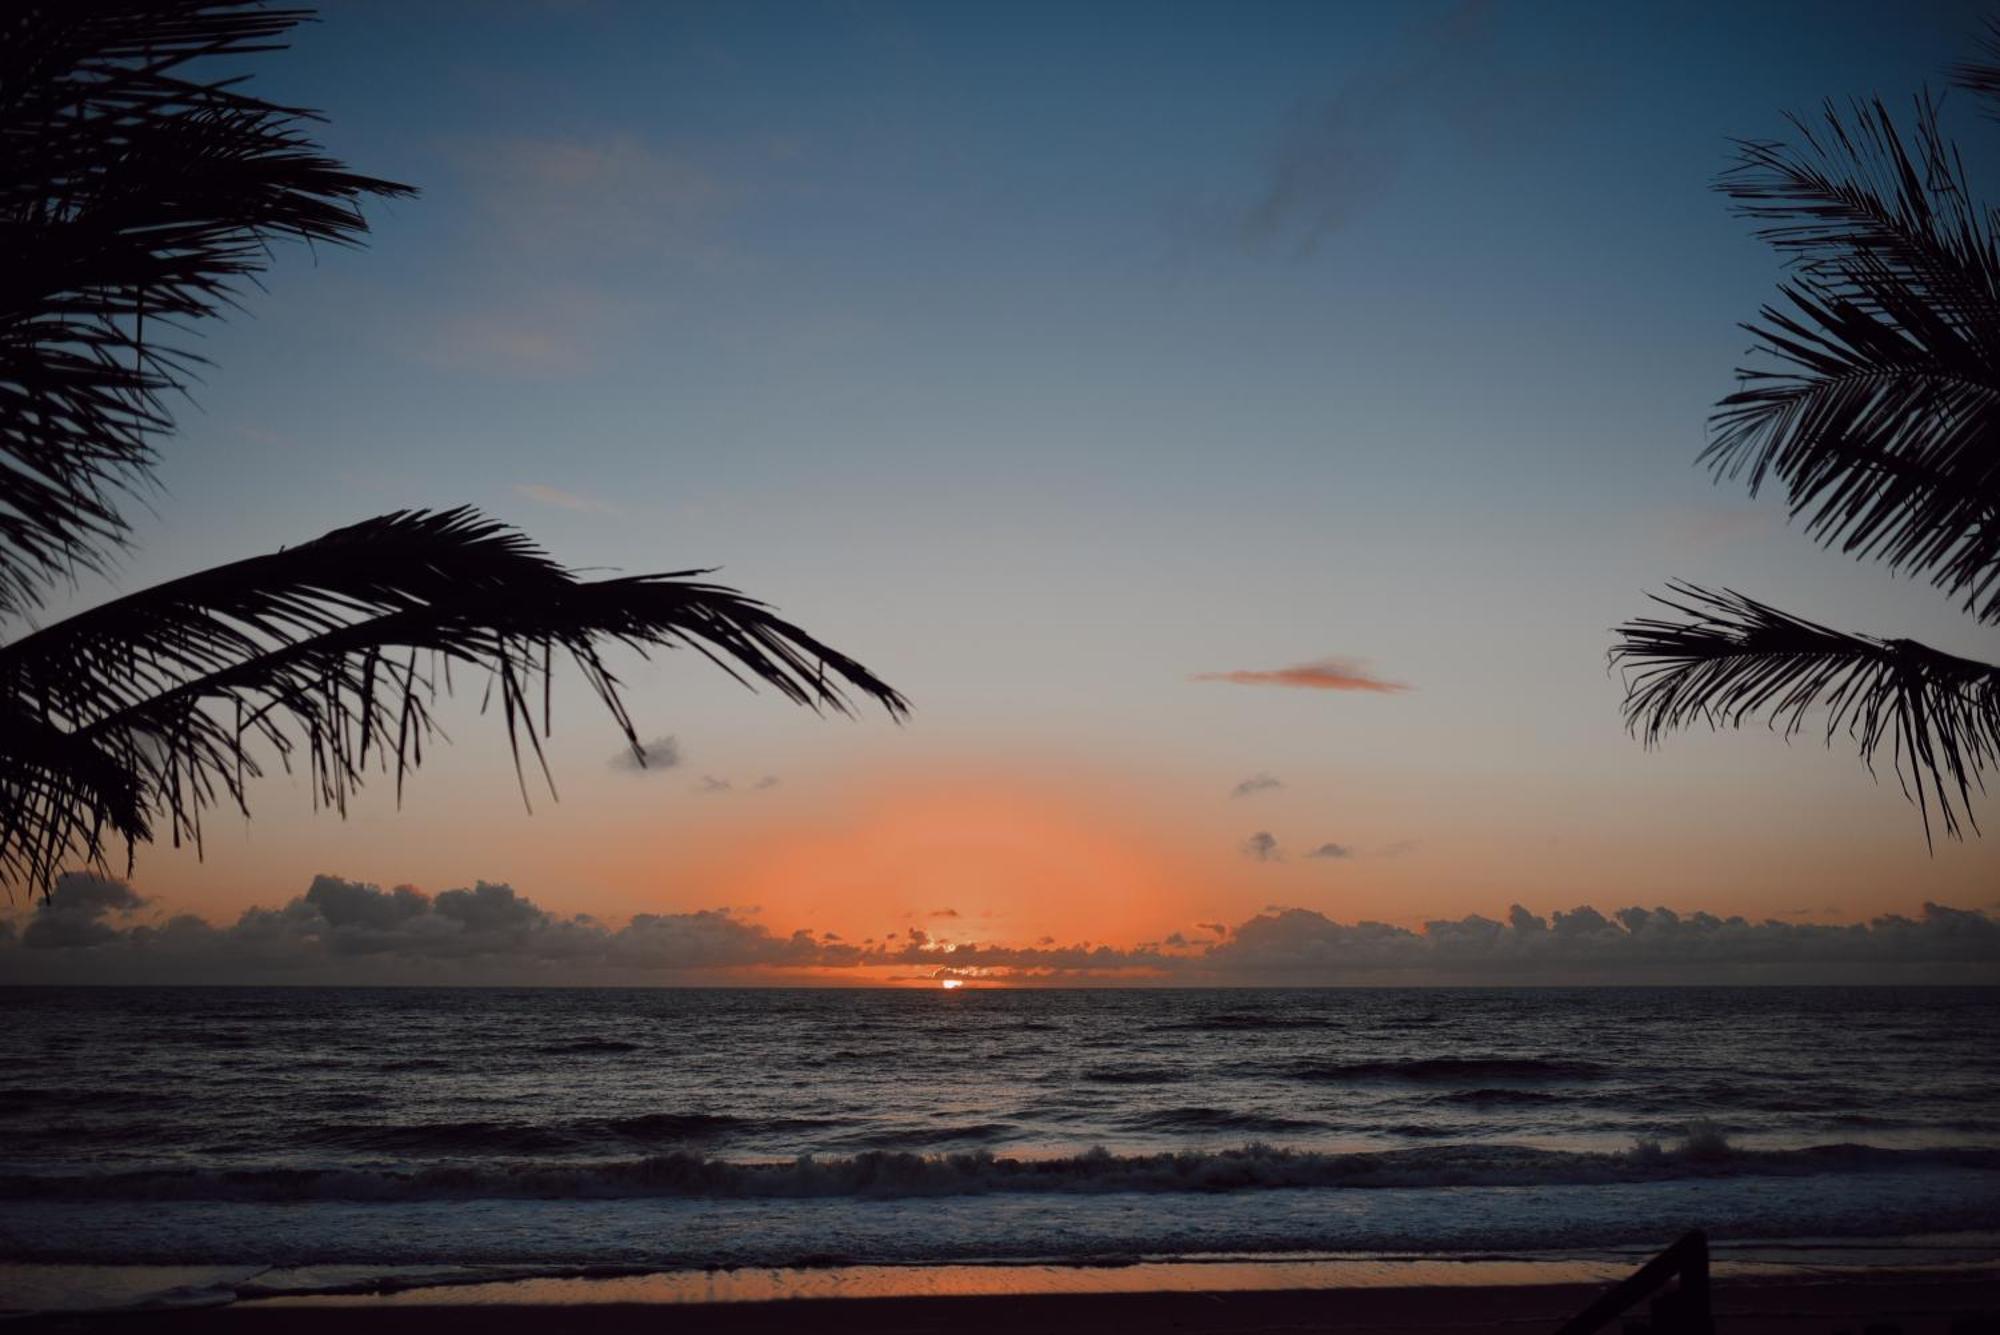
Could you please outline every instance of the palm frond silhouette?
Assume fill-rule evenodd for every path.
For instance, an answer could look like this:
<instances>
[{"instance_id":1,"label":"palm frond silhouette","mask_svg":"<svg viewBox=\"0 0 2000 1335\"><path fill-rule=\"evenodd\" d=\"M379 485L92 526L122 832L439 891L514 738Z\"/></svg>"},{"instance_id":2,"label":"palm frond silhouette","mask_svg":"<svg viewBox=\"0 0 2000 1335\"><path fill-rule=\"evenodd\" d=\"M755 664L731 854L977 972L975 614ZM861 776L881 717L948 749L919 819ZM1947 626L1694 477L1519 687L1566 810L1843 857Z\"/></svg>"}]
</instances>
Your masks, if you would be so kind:
<instances>
[{"instance_id":1,"label":"palm frond silhouette","mask_svg":"<svg viewBox=\"0 0 2000 1335\"><path fill-rule=\"evenodd\" d=\"M45 894L70 859L101 865L121 840L129 860L163 820L174 843L200 842L202 812L224 800L247 813L247 788L266 752L289 768L302 747L317 801L340 811L371 768L394 771L397 791L438 733L432 710L456 667L484 676L521 768L540 759L558 660L580 670L642 763L646 756L603 650L690 647L747 685L765 684L799 705L847 713L858 696L900 718L908 702L866 668L700 570L583 581L511 527L464 509L393 512L291 547L129 594L0 645L0 878ZM310 114L250 97L234 79L196 80L190 62L271 50L310 11L265 9L237 0L106 0L91 4L26 4L0 20L0 217L11 260L0 283L0 612L21 620L59 581L102 570L128 537L119 504L148 479L170 404L200 360L162 337L234 304L283 238L352 246L365 235L364 200L413 196L411 187L348 172L301 130Z\"/></svg>"},{"instance_id":2,"label":"palm frond silhouette","mask_svg":"<svg viewBox=\"0 0 2000 1335\"><path fill-rule=\"evenodd\" d=\"M1773 482L1783 487L1791 516L1820 544L1931 581L1983 626L2000 621L2000 219L1975 197L1959 151L1940 129L1938 100L1918 97L1907 134L1880 99L1824 108L1817 120L1793 119L1797 143L1746 141L1718 187L1793 266L1779 298L1749 326L1764 364L1739 371L1739 388L1719 403L1703 459L1719 479L1744 480L1753 496ZM1870 769L1884 746L1930 840L1934 809L1948 837L1978 830L1972 801L2000 759L2000 667L1944 654L1912 641L1842 634L1733 592L1677 583L1655 600L1680 616L1637 618L1620 626L1611 659L1625 668L1627 724L1650 745L1690 723L1733 728L1758 719L1791 736L1823 708L1827 743L1848 735ZM1980 58L1953 71L1960 86L2000 106L2000 29L1992 30Z\"/></svg>"}]
</instances>

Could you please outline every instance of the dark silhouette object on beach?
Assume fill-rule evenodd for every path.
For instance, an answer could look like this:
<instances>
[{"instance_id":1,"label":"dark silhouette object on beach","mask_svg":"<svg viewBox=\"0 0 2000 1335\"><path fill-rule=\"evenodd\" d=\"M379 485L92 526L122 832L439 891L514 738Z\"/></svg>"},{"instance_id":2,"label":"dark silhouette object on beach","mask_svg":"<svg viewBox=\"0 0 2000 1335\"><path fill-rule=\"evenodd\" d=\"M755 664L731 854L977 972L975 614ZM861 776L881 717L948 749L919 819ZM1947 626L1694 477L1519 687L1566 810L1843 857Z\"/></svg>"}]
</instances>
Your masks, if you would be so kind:
<instances>
[{"instance_id":1,"label":"dark silhouette object on beach","mask_svg":"<svg viewBox=\"0 0 2000 1335\"><path fill-rule=\"evenodd\" d=\"M1713 1323L1707 1238L1701 1230L1690 1231L1559 1328L1555 1335L1591 1335L1642 1300L1657 1294L1650 1307L1650 1319L1644 1326L1650 1335L1713 1335ZM1671 1290L1665 1287L1678 1277L1678 1282Z\"/></svg>"},{"instance_id":2,"label":"dark silhouette object on beach","mask_svg":"<svg viewBox=\"0 0 2000 1335\"><path fill-rule=\"evenodd\" d=\"M175 844L200 841L202 811L225 798L242 810L262 745L289 767L302 742L317 801L341 811L371 764L402 782L437 733L431 710L455 666L485 671L520 769L549 730L550 678L560 655L579 668L642 763L646 754L601 649L691 647L748 686L761 681L796 703L847 712L856 694L902 716L906 700L864 667L734 590L700 581L701 570L584 582L506 525L464 509L393 512L291 547L130 594L0 645L0 878L44 893L72 857L102 867L111 840L125 841L128 863L162 817ZM189 62L272 50L311 12L184 0L98 0L13 6L0 21L0 217L8 258L0 289L0 613L24 621L57 583L105 570L129 533L119 506L148 481L156 438L173 427L167 399L183 389L201 359L159 337L228 307L268 264L274 239L353 245L367 232L361 201L414 195L408 186L350 173L301 131L309 113L250 97L236 80L191 78Z\"/></svg>"},{"instance_id":3,"label":"dark silhouette object on beach","mask_svg":"<svg viewBox=\"0 0 2000 1335\"><path fill-rule=\"evenodd\" d=\"M1931 580L1981 625L2000 626L2000 217L1975 201L1959 152L1938 127L1938 101L1926 93L1916 100L1913 134L1906 136L1881 100L1826 107L1819 122L1792 119L1801 143L1745 142L1718 186L1793 265L1776 304L1748 327L1769 366L1738 371L1740 388L1719 403L1703 459L1718 478L1746 479L1752 496L1773 479L1785 487L1791 514L1818 543ZM1827 743L1846 731L1868 767L1886 743L1904 794L1917 805L1929 843L1934 805L1949 837L1978 830L1971 795L2000 760L2000 667L1944 653L1913 641L1844 633L1779 610L1740 593L1676 582L1655 599L1681 616L1637 618L1618 627L1611 659L1625 669L1627 725L1651 747L1668 731L1703 722L1716 729L1761 720L1790 738L1816 707L1827 710ZM1979 60L1954 70L1955 81L2000 110L2000 23L1988 32Z\"/></svg>"}]
</instances>

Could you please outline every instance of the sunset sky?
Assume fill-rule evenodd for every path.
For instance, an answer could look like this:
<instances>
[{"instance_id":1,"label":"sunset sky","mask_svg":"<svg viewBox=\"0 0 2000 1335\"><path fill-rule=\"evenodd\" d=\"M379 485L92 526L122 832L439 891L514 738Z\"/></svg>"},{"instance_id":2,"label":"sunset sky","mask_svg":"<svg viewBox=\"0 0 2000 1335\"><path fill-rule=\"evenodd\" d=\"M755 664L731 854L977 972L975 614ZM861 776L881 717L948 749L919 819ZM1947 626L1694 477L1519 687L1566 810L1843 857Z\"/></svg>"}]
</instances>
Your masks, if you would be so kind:
<instances>
[{"instance_id":1,"label":"sunset sky","mask_svg":"<svg viewBox=\"0 0 2000 1335\"><path fill-rule=\"evenodd\" d=\"M1608 633L1672 578L1729 586L1823 622L1990 659L2000 645L1929 587L1821 550L1786 524L1781 502L1713 483L1694 460L1779 264L1709 188L1736 137L1774 137L1825 97L1937 88L1979 20L1971 4L932 5L856 3L338 5L255 71L258 92L325 111L324 142L357 169L419 185L422 198L375 208L368 251L282 254L264 291L200 342L211 360L120 574L79 588L77 605L400 507L471 504L520 525L570 565L632 572L710 567L880 673L913 700L911 721L824 719L734 684L692 654L620 661L642 735L672 740L649 771L620 762L618 733L573 679L559 691L550 794L524 813L502 730L469 688L439 713L455 744L429 758L399 810L383 782L342 823L281 774L253 787L253 823L215 814L205 853L141 848L122 925L194 913L220 926L305 895L315 876L429 892L500 883L564 922L714 912L744 930L890 952L924 940L1196 952L1282 910L1391 925L1633 905L1816 925L2000 905L2000 841L1926 844L1916 812L1843 741L1686 733L1649 755L1623 729ZM815 979L847 964L750 956L728 976ZM1956 105L1969 158L1995 131ZM912 976L884 953L870 980Z\"/></svg>"}]
</instances>

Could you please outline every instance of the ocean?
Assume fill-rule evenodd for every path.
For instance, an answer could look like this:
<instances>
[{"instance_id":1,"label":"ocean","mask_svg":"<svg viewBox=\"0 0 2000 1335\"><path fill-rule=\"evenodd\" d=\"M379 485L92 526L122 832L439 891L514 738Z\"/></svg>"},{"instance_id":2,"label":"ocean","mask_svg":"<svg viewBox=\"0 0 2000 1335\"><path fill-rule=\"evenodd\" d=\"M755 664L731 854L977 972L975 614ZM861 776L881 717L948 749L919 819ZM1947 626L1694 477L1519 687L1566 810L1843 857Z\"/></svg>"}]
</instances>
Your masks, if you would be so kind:
<instances>
[{"instance_id":1,"label":"ocean","mask_svg":"<svg viewBox=\"0 0 2000 1335\"><path fill-rule=\"evenodd\" d=\"M675 1269L1347 1255L1486 1256L1655 1247L1698 1225L1722 1243L1868 1249L2000 1231L2000 988L1766 988L1454 990L729 990L7 989L0 1041L0 1256L21 1265L336 1267L348 1277L454 1267Z\"/></svg>"}]
</instances>

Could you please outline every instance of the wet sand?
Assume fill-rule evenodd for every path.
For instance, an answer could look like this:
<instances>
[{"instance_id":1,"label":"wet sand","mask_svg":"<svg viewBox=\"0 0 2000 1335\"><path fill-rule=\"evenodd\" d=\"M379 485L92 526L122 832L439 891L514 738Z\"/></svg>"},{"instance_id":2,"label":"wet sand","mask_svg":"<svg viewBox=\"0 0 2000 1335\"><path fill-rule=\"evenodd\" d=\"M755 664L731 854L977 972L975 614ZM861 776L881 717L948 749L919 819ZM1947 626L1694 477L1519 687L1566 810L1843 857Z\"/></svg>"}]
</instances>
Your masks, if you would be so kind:
<instances>
[{"instance_id":1,"label":"wet sand","mask_svg":"<svg viewBox=\"0 0 2000 1335\"><path fill-rule=\"evenodd\" d=\"M935 1332L959 1335L1112 1335L1161 1330L1197 1335L1320 1330L1360 1334L1435 1330L1550 1331L1602 1291L1601 1286L1566 1284L1149 1293L1081 1293L871 1298L799 1298L774 1301L707 1303L454 1301L445 1293L318 1300L247 1301L216 1308L37 1318L9 1325L14 1330L332 1335L435 1335L471 1331L541 1335L699 1330L741 1335L850 1330L900 1335ZM1828 1280L1808 1278L1741 1280L1717 1286L1715 1304L1719 1335L1814 1335L1894 1322L1905 1335L1947 1335L1956 1328L1987 1335L2000 1327L2000 1281L1989 1277L1848 1277ZM1964 1324L1983 1313L1983 1324Z\"/></svg>"}]
</instances>

